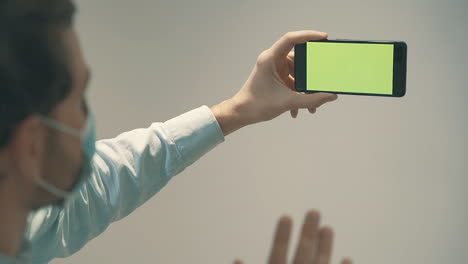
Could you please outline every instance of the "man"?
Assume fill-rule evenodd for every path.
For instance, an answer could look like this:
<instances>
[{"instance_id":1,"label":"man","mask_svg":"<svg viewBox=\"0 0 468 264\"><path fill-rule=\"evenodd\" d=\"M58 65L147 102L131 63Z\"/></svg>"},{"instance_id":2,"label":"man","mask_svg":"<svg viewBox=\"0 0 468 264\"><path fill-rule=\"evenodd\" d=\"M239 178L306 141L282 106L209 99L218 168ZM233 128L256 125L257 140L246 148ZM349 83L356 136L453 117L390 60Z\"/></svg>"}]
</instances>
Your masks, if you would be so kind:
<instances>
[{"instance_id":1,"label":"man","mask_svg":"<svg viewBox=\"0 0 468 264\"><path fill-rule=\"evenodd\" d=\"M104 231L109 224L126 216L158 192L173 177L224 140L227 135L245 126L272 119L289 110L295 118L300 108L308 108L312 114L324 103L335 100L338 96L324 93L308 95L293 92L293 56L290 52L294 45L308 40L326 38L327 34L314 31L300 31L286 34L269 49L261 53L249 78L236 95L212 107L202 106L165 122L152 124L149 128L130 131L112 139L95 142L94 117L86 102L85 96L90 77L90 73L82 55L77 35L73 28L74 6L70 0L0 0L0 211L0 263L47 263L55 257L66 257L78 251L90 240ZM319 228L319 215L317 211L309 211L304 227L294 263L329 263L332 240L331 228ZM279 223L269 263L286 263L286 250L291 224L290 218L285 215ZM314 246L319 249L312 254Z\"/></svg>"}]
</instances>

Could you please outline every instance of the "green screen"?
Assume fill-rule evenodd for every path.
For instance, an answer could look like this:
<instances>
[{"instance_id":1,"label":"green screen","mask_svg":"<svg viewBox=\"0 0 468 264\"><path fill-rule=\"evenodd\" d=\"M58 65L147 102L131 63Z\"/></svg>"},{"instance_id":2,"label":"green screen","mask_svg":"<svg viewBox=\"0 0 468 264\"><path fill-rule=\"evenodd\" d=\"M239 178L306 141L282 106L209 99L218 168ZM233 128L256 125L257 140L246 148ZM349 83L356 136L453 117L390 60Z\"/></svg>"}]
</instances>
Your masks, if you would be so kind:
<instances>
[{"instance_id":1,"label":"green screen","mask_svg":"<svg viewBox=\"0 0 468 264\"><path fill-rule=\"evenodd\" d=\"M307 42L306 82L307 90L316 91L342 92L380 94L392 95L393 87L393 44L346 43L320 42Z\"/></svg>"}]
</instances>

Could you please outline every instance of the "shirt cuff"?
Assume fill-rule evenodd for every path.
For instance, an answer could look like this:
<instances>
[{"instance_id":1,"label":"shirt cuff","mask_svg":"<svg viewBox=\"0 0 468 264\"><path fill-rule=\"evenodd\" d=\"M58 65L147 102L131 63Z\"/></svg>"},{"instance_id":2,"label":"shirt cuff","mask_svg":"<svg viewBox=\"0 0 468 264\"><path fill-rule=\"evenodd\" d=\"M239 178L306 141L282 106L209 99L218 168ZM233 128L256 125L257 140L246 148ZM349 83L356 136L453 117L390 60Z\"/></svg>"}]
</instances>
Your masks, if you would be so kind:
<instances>
[{"instance_id":1,"label":"shirt cuff","mask_svg":"<svg viewBox=\"0 0 468 264\"><path fill-rule=\"evenodd\" d=\"M189 166L202 156L219 144L225 141L225 138L220 126L211 110L208 106L204 105L200 107L180 115L165 122L164 123L172 138L186 166Z\"/></svg>"}]
</instances>

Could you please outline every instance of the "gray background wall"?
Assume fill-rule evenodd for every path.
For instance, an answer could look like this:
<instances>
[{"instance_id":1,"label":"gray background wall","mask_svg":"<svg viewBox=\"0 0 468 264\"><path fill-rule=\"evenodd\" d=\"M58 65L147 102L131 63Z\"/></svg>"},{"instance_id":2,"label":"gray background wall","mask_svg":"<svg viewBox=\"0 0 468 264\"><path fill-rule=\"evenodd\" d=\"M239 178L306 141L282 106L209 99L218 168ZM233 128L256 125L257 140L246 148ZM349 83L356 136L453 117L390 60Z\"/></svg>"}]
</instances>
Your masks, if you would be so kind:
<instances>
[{"instance_id":1,"label":"gray background wall","mask_svg":"<svg viewBox=\"0 0 468 264\"><path fill-rule=\"evenodd\" d=\"M323 106L314 116L303 110L296 121L287 113L272 121L245 128L227 137L226 141L175 178L157 195L131 215L116 223L72 257L51 263L231 263L237 257L249 264L266 262L277 220L283 213L293 217L293 232L290 248L290 259L295 249L304 214L308 209L317 208L322 212L323 222L335 228L334 264L343 256L352 256L356 263L468 263L467 135L468 127L466 114L468 54L467 50L468 2L464 0L440 1L404 0L382 1L305 1L297 0L243 1L211 0L189 1L120 0L104 1L80 0L77 27L87 59L94 72L90 94L92 106L97 114L99 138L107 138L137 127L146 127L152 122L166 120L204 104L211 106L235 94L247 78L258 55L286 32L303 29L314 29L327 32L330 38L405 40L408 45L408 64L407 95L403 98L340 96L337 102Z\"/></svg>"}]
</instances>

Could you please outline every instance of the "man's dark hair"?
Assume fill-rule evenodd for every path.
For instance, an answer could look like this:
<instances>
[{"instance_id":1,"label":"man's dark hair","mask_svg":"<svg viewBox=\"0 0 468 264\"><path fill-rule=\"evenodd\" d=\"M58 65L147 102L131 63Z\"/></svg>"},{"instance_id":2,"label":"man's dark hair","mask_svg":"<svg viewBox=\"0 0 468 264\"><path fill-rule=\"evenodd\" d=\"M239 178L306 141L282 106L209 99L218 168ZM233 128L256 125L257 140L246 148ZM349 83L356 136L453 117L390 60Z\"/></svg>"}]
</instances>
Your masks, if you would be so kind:
<instances>
[{"instance_id":1,"label":"man's dark hair","mask_svg":"<svg viewBox=\"0 0 468 264\"><path fill-rule=\"evenodd\" d=\"M63 32L72 25L75 8L71 0L0 0L0 149L6 146L11 139L15 129L21 122L32 114L39 113L47 115L61 102L67 97L71 89L71 73L67 61Z\"/></svg>"}]
</instances>

